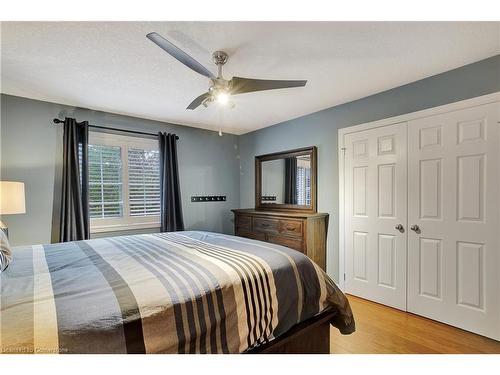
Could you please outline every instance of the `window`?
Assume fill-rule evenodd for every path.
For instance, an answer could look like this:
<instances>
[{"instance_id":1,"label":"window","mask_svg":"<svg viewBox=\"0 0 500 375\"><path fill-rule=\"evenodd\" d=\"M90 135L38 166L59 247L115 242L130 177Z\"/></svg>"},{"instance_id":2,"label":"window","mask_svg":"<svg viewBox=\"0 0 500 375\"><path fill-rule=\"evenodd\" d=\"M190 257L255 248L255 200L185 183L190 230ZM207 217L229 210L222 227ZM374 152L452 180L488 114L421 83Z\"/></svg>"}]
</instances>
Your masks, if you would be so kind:
<instances>
[{"instance_id":1,"label":"window","mask_svg":"<svg viewBox=\"0 0 500 375\"><path fill-rule=\"evenodd\" d=\"M128 155L129 185L129 204L131 216L158 216L160 213L160 191L159 168L159 152L156 150L147 150L135 148L128 148Z\"/></svg>"},{"instance_id":2,"label":"window","mask_svg":"<svg viewBox=\"0 0 500 375\"><path fill-rule=\"evenodd\" d=\"M89 209L91 218L100 218L119 217L123 216L122 173L121 148L117 146L93 145L89 145L88 150L89 186Z\"/></svg>"},{"instance_id":3,"label":"window","mask_svg":"<svg viewBox=\"0 0 500 375\"><path fill-rule=\"evenodd\" d=\"M91 223L91 233L119 230L158 227L160 211L160 191L158 142L153 140L103 133L91 132L89 139L88 157L89 179L89 208Z\"/></svg>"}]
</instances>

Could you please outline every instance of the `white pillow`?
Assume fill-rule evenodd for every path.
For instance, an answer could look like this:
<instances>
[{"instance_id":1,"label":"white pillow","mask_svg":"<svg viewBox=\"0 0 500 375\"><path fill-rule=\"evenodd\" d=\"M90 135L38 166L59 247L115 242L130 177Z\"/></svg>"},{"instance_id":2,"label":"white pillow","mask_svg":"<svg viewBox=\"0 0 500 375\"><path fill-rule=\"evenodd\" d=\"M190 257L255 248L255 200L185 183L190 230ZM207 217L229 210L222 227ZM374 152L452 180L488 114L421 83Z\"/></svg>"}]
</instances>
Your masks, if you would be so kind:
<instances>
[{"instance_id":1,"label":"white pillow","mask_svg":"<svg viewBox=\"0 0 500 375\"><path fill-rule=\"evenodd\" d=\"M8 266L12 259L12 252L9 244L8 239L4 232L0 228L0 272L4 271Z\"/></svg>"}]
</instances>

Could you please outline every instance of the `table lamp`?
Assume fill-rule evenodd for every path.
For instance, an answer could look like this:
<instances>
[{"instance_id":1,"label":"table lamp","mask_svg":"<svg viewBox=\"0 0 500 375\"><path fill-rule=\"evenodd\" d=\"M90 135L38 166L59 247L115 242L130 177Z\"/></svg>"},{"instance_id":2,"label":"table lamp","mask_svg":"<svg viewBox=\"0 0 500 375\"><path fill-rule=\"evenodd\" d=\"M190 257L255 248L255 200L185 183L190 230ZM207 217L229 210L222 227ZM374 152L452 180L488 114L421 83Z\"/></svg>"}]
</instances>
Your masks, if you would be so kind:
<instances>
[{"instance_id":1,"label":"table lamp","mask_svg":"<svg viewBox=\"0 0 500 375\"><path fill-rule=\"evenodd\" d=\"M26 212L25 205L25 194L24 183L20 182L8 181L0 181L0 215L22 214ZM0 230L3 230L8 237L8 229L0 219Z\"/></svg>"}]
</instances>

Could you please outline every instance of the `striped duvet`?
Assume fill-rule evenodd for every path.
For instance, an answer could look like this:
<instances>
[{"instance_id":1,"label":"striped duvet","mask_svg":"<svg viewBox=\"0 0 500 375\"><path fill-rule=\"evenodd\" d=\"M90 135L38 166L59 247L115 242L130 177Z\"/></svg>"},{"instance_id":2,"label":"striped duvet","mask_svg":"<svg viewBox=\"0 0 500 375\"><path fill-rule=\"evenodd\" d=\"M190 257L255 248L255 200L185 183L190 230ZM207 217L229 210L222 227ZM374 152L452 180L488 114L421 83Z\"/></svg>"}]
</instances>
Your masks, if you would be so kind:
<instances>
[{"instance_id":1,"label":"striped duvet","mask_svg":"<svg viewBox=\"0 0 500 375\"><path fill-rule=\"evenodd\" d=\"M8 269L0 274L0 346L3 353L240 353L279 336L295 325L327 309L337 311L333 323L345 334L354 331L354 322L347 299L322 270L303 254L281 246L243 238L206 232L177 232L117 237L56 244L13 248L13 260Z\"/></svg>"}]
</instances>

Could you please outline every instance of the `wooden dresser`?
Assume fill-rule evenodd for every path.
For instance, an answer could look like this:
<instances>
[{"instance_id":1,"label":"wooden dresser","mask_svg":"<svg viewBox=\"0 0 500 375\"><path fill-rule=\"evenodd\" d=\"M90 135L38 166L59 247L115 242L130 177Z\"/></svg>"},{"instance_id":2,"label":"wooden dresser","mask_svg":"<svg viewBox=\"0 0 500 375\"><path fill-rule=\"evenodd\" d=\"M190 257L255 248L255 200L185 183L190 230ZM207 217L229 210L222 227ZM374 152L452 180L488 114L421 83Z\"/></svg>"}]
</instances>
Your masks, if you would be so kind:
<instances>
[{"instance_id":1,"label":"wooden dresser","mask_svg":"<svg viewBox=\"0 0 500 375\"><path fill-rule=\"evenodd\" d=\"M234 209L235 219L235 235L260 240L285 246L302 252L310 258L324 270L326 270L326 242L328 223L328 214L324 213L312 213L269 211L250 209Z\"/></svg>"}]
</instances>

